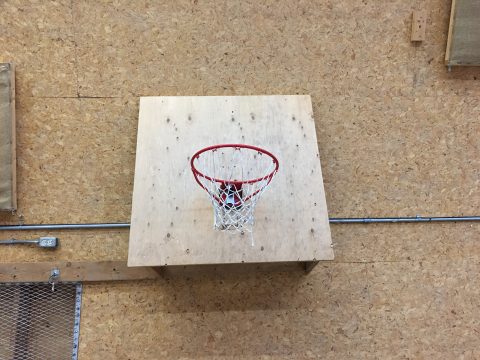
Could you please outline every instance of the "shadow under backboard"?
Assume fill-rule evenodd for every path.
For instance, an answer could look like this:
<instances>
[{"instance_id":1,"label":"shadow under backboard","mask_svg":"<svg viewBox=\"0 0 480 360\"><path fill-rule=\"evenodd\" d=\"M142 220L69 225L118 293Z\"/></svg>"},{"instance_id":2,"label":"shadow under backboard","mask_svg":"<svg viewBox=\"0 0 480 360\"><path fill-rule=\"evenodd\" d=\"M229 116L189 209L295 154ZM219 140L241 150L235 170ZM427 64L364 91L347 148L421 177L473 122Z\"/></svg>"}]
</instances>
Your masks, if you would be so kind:
<instances>
[{"instance_id":1,"label":"shadow under backboard","mask_svg":"<svg viewBox=\"0 0 480 360\"><path fill-rule=\"evenodd\" d=\"M158 272L160 276L167 278L182 277L201 277L206 275L210 276L221 275L234 275L245 274L277 272L294 272L303 275L307 274L314 268L318 261L312 262L285 262L263 263L249 263L227 264L205 265L170 266L156 267L152 267Z\"/></svg>"}]
</instances>

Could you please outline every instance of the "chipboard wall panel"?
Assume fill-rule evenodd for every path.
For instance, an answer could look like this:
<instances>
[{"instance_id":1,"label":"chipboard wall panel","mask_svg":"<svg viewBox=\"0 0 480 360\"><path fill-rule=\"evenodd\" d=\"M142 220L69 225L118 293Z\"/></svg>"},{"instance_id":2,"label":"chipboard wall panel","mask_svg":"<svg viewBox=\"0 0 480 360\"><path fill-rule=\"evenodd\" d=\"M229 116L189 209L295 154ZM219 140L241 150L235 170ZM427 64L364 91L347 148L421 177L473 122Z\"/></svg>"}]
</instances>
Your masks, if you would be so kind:
<instances>
[{"instance_id":1,"label":"chipboard wall panel","mask_svg":"<svg viewBox=\"0 0 480 360\"><path fill-rule=\"evenodd\" d=\"M24 1L1 1L0 60L17 62L18 188L21 200L16 214L0 213L0 223L129 222L131 208L139 96L290 94L311 95L330 217L444 215L476 215L480 206L478 186L480 164L479 131L480 68L456 67L447 73L444 60L451 2L440 0L420 2L428 17L425 41L418 45L410 43L412 10L420 3L409 0L373 1L203 1L34 2ZM232 274L220 269L212 274L168 275L156 281L90 284L84 287L79 359L299 359L480 358L477 325L480 321L478 223L441 224L331 225L336 260L319 264L307 277L303 272ZM51 234L60 238L61 246L55 253L27 247L0 247L1 262L127 260L128 231L64 231ZM0 236L6 238L20 234L3 231ZM48 234L33 232L28 237Z\"/></svg>"}]
</instances>

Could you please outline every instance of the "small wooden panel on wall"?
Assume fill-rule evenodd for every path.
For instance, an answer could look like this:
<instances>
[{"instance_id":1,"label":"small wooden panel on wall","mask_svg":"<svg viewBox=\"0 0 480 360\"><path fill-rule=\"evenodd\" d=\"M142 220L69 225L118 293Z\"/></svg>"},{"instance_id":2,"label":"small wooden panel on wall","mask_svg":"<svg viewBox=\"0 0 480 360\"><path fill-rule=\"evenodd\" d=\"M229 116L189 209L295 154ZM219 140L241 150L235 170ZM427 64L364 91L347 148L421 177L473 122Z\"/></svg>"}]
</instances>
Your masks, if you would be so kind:
<instances>
[{"instance_id":1,"label":"small wooden panel on wall","mask_svg":"<svg viewBox=\"0 0 480 360\"><path fill-rule=\"evenodd\" d=\"M446 65L451 66L480 66L480 1L476 0L452 0L452 5L446 55Z\"/></svg>"},{"instance_id":2,"label":"small wooden panel on wall","mask_svg":"<svg viewBox=\"0 0 480 360\"><path fill-rule=\"evenodd\" d=\"M0 211L5 210L16 210L16 160L15 123L15 72L14 65L10 63L0 63Z\"/></svg>"},{"instance_id":3,"label":"small wooden panel on wall","mask_svg":"<svg viewBox=\"0 0 480 360\"><path fill-rule=\"evenodd\" d=\"M425 40L426 28L426 18L427 20L426 12L422 11L414 11L412 15L412 28L411 41L414 42L420 42Z\"/></svg>"}]
</instances>

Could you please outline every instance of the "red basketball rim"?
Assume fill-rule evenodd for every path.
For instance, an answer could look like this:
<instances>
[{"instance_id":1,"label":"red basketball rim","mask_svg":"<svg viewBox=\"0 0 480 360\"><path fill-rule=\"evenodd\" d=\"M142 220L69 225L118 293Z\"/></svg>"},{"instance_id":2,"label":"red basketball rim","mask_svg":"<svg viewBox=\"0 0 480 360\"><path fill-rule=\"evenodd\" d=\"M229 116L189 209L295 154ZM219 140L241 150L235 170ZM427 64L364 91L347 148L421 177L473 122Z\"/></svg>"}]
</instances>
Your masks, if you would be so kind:
<instances>
[{"instance_id":1,"label":"red basketball rim","mask_svg":"<svg viewBox=\"0 0 480 360\"><path fill-rule=\"evenodd\" d=\"M199 176L210 181L226 184L226 183L231 184L239 185L246 184L251 184L268 179L268 184L271 180L279 168L279 162L275 155L268 151L258 147L250 145L242 144L220 144L207 147L198 151L192 156L191 161L191 168L197 182L201 187L205 189L204 185L199 181L198 176ZM221 148L229 148L227 147L236 148L243 148L253 150L266 155L271 158L275 165L274 170L270 173L263 177L258 178L249 180L233 181L226 180L214 178L204 174L198 170L195 166L194 162L201 154L209 151L213 151L217 150Z\"/></svg>"}]
</instances>

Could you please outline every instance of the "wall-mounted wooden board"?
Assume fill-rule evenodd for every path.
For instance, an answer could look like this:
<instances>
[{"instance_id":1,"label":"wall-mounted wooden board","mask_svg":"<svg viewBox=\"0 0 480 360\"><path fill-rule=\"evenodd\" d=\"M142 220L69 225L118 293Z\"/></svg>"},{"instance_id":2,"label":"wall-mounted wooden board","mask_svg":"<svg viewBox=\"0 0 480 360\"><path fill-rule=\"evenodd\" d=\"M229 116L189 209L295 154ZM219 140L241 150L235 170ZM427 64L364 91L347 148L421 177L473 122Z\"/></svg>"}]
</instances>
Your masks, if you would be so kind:
<instances>
[{"instance_id":1,"label":"wall-mounted wooden board","mask_svg":"<svg viewBox=\"0 0 480 360\"><path fill-rule=\"evenodd\" d=\"M131 224L128 266L149 266L282 262L296 261L304 262L333 259L333 255L320 159L310 96L222 96L188 97L141 97ZM254 145L266 149L278 157L280 169L267 190L263 194L256 207L254 233L214 230L213 225L213 207L205 191L196 183L190 168L190 159L195 152L210 145L229 143Z\"/></svg>"},{"instance_id":2,"label":"wall-mounted wooden board","mask_svg":"<svg viewBox=\"0 0 480 360\"><path fill-rule=\"evenodd\" d=\"M411 41L416 42L420 42L425 40L426 28L426 24L427 16L425 11L414 11L412 15L412 26Z\"/></svg>"},{"instance_id":3,"label":"wall-mounted wooden board","mask_svg":"<svg viewBox=\"0 0 480 360\"><path fill-rule=\"evenodd\" d=\"M80 262L52 261L50 262L34 262L12 263L0 263L0 282L47 282L51 274L51 270L55 268L60 270L60 276L58 280L66 282L71 281L93 282L100 281L144 280L158 278L158 273L155 269L148 267L129 268L125 261L90 261Z\"/></svg>"},{"instance_id":4,"label":"wall-mounted wooden board","mask_svg":"<svg viewBox=\"0 0 480 360\"><path fill-rule=\"evenodd\" d=\"M476 0L452 0L452 5L446 55L446 64L449 66L455 66L459 65L468 66L480 66L480 1Z\"/></svg>"},{"instance_id":5,"label":"wall-mounted wooden board","mask_svg":"<svg viewBox=\"0 0 480 360\"><path fill-rule=\"evenodd\" d=\"M0 210L13 210L17 208L16 199L16 152L15 129L15 69L13 64L9 63L0 63Z\"/></svg>"}]
</instances>

